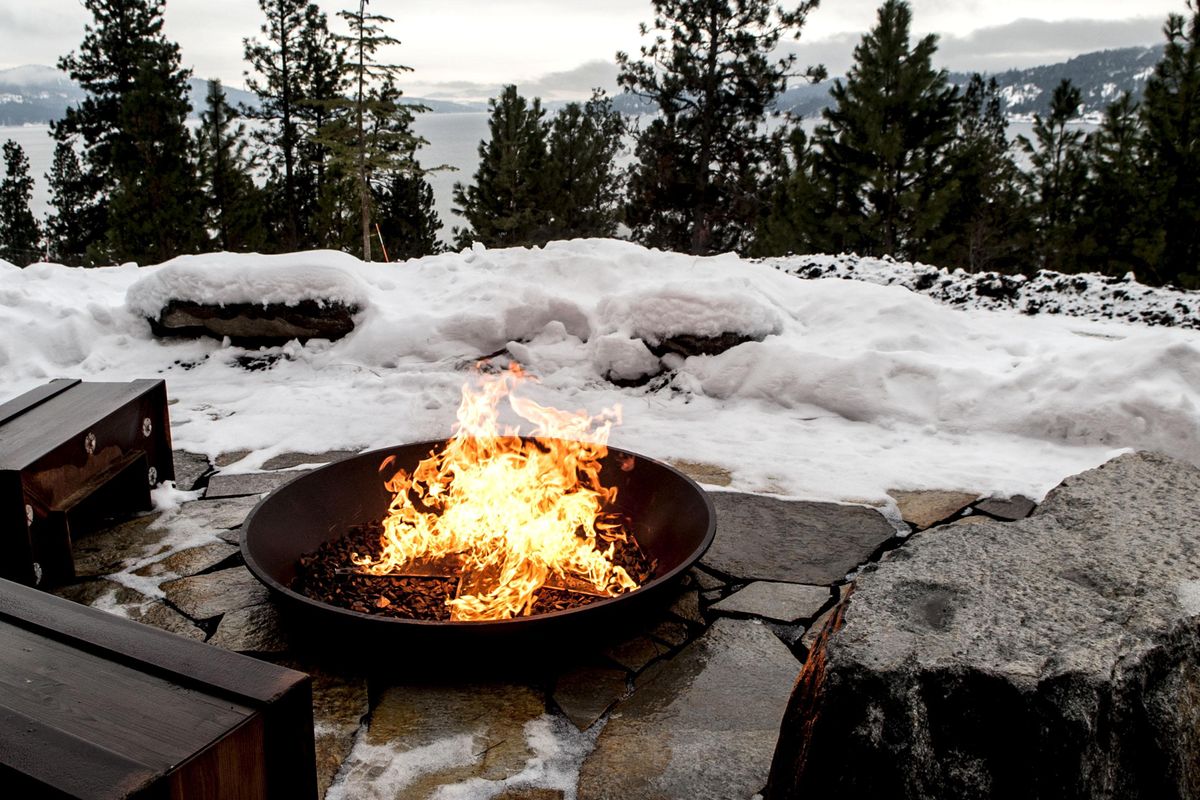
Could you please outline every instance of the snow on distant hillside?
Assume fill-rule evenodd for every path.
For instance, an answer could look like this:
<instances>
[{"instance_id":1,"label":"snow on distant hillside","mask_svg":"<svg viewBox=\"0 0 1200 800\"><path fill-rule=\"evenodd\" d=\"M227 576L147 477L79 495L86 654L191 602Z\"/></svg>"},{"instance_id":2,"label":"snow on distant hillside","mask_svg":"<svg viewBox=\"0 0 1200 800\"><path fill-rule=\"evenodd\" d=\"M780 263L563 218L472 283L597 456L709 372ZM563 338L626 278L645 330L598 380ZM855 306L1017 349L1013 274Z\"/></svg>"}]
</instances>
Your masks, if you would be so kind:
<instances>
[{"instance_id":1,"label":"snow on distant hillside","mask_svg":"<svg viewBox=\"0 0 1200 800\"><path fill-rule=\"evenodd\" d=\"M210 273L188 260L142 268L133 265L87 270L44 264L21 269L0 262L0 383L11 396L63 375L92 380L167 379L175 446L204 453L252 451L235 469L254 469L276 453L374 447L444 436L451 432L461 386L478 360L520 361L538 380L521 390L540 403L594 412L619 403L624 421L612 443L653 457L704 462L729 470L734 488L798 497L882 502L888 488L938 488L1040 497L1065 476L1096 465L1125 448L1154 448L1200 464L1200 332L941 304L901 286L848 280L802 279L769 265L728 256L696 258L609 240L554 242L542 249L470 250L396 264L365 264L336 252L263 257L225 254L204 257ZM143 313L165 287L184 286L192 297L265 298L289 263L301 274L316 271L333 288L363 295L355 331L337 342L312 340L252 354L221 341L155 340ZM718 330L758 338L712 356L652 355L653 342L684 332L706 335ZM248 359L271 367L247 371Z\"/></svg>"}]
</instances>

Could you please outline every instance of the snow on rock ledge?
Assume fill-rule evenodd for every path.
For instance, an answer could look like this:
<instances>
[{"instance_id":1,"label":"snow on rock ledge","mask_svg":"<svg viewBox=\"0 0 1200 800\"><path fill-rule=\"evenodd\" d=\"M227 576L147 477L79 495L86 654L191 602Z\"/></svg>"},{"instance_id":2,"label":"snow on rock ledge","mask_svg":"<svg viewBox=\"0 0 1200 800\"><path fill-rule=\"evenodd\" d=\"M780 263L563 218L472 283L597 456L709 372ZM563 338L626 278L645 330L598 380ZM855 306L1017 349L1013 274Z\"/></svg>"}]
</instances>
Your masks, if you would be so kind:
<instances>
[{"instance_id":1,"label":"snow on rock ledge","mask_svg":"<svg viewBox=\"0 0 1200 800\"><path fill-rule=\"evenodd\" d=\"M357 258L334 251L317 251L295 254L273 255L221 253L179 257L167 262L133 284L126 293L126 305L131 311L148 319L157 336L192 336L207 335L245 344L282 344L294 339L340 339L354 329L354 316L370 304L367 288L355 273L362 265Z\"/></svg>"}]
</instances>

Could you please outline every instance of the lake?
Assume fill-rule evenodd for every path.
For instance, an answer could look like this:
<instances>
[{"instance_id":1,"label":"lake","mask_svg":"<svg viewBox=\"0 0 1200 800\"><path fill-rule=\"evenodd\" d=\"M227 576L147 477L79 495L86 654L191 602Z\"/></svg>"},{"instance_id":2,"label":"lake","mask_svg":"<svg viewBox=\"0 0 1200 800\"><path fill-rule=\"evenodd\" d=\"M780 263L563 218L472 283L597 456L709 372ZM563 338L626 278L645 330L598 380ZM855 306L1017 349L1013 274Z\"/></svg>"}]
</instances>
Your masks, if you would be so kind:
<instances>
[{"instance_id":1,"label":"lake","mask_svg":"<svg viewBox=\"0 0 1200 800\"><path fill-rule=\"evenodd\" d=\"M429 145L420 151L418 156L422 165L427 168L445 164L457 169L430 173L428 177L434 193L436 209L443 223L442 240L450 241L452 227L464 226L464 220L453 212L453 186L455 182L470 183L478 163L478 145L488 134L488 114L484 112L465 112L461 113L429 113L418 115L414 123L415 132L429 141ZM29 159L35 184L31 206L36 217L43 218L49 210L49 191L45 174L51 169L54 144L47 125L0 126L0 143L11 138L21 145ZM1020 133L1032 138L1032 122L1013 121L1009 125L1009 138L1014 141ZM1086 132L1094 130L1096 125L1080 123L1077 127ZM632 153L627 149L620 159L624 164L632 160ZM804 127L811 131L817 120L804 120ZM1022 154L1017 157L1023 166L1027 160Z\"/></svg>"},{"instance_id":2,"label":"lake","mask_svg":"<svg viewBox=\"0 0 1200 800\"><path fill-rule=\"evenodd\" d=\"M488 114L484 112L419 114L414 123L415 132L429 141L429 145L421 150L418 157L422 165L427 168L444 164L458 168L431 173L428 177L434 193L436 208L444 225L443 238L449 240L452 227L464 225L463 219L453 213L453 186L456 181L469 183L478 164L478 145L488 132ZM41 219L49 212L49 189L46 177L52 166L54 145L48 124L21 126L0 126L0 143L12 139L20 144L29 159L35 183L31 205L34 215Z\"/></svg>"}]
</instances>

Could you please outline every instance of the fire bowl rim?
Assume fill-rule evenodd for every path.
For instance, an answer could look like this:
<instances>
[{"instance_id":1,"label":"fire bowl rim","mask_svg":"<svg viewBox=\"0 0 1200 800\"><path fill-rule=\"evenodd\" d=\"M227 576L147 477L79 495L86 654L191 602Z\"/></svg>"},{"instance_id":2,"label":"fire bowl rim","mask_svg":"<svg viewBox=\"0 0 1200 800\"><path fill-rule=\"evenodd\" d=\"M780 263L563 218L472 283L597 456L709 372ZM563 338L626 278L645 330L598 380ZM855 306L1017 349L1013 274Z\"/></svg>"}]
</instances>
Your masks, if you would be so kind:
<instances>
[{"instance_id":1,"label":"fire bowl rim","mask_svg":"<svg viewBox=\"0 0 1200 800\"><path fill-rule=\"evenodd\" d=\"M323 602L284 585L256 560L249 542L255 517L279 491L316 476L347 461L372 458L380 460L402 448L433 448L446 443L448 439L434 439L398 444L374 449L343 458L302 474L271 491L259 500L244 520L239 532L239 548L247 569L274 595L291 605L322 614L326 620L342 616L356 622L392 626L397 630L443 630L465 631L473 628L495 630L497 625L512 629L526 629L539 624L565 620L582 613L612 611L622 601L644 597L678 580L684 572L700 561L715 539L717 522L715 507L707 492L693 479L668 463L623 448L608 446L609 453L634 457L673 474L684 482L702 503L706 511L707 525L703 538L688 557L663 575L656 576L632 592L594 601L583 606L506 619L480 620L436 620L401 618L360 612Z\"/></svg>"}]
</instances>

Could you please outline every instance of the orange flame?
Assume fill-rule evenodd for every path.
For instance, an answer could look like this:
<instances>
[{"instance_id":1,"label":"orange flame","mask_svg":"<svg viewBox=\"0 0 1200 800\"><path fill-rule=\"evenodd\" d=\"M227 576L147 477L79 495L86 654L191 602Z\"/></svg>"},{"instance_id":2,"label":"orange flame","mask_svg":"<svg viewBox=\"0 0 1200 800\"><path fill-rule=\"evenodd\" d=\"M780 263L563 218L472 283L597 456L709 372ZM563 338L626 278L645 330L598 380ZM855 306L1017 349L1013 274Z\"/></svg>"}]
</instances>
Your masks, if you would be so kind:
<instances>
[{"instance_id":1,"label":"orange flame","mask_svg":"<svg viewBox=\"0 0 1200 800\"><path fill-rule=\"evenodd\" d=\"M395 496L384 521L383 552L377 560L355 555L353 562L371 574L401 573L415 564L451 558L460 563L461 577L457 596L446 601L455 620L501 619L530 614L538 590L546 584L582 586L587 593L611 596L637 588L637 584L623 568L612 563L615 541L626 539L619 526L603 521L602 507L616 498L616 490L600 483L601 460L606 456L609 432L621 420L618 406L594 416L557 410L511 394L514 387L526 376L516 364L509 371L495 376L479 375L479 389L464 385L454 435L443 450L421 461L411 474L401 468L385 485ZM517 428L499 426L499 404L505 397L516 414L535 426L529 438L520 438Z\"/></svg>"}]
</instances>

